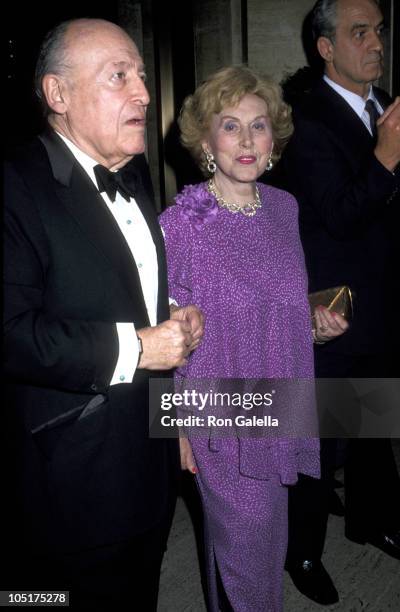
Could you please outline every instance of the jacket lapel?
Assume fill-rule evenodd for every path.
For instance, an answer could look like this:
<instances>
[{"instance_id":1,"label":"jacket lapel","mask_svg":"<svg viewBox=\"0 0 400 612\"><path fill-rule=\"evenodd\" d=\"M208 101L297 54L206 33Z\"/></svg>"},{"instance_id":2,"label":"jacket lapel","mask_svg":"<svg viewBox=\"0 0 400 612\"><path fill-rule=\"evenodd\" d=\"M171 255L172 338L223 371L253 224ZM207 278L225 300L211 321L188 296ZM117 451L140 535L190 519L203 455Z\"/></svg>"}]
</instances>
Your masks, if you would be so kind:
<instances>
[{"instance_id":1,"label":"jacket lapel","mask_svg":"<svg viewBox=\"0 0 400 612\"><path fill-rule=\"evenodd\" d=\"M168 297L167 270L164 240L155 210L152 195L144 185L143 174L148 173L147 162L143 160L144 156L135 156L127 165L125 171L134 175L135 189L135 200L143 215L149 228L156 249L158 262L158 308L157 317L159 322L169 318ZM144 163L147 166L143 167Z\"/></svg>"},{"instance_id":2,"label":"jacket lapel","mask_svg":"<svg viewBox=\"0 0 400 612\"><path fill-rule=\"evenodd\" d=\"M143 325L149 325L148 317L138 272L134 259L123 235L101 196L90 179L61 139L53 132L49 130L45 134L41 135L40 139L46 148L54 176L57 182L56 191L60 200L79 224L86 237L115 270L134 301L136 309L145 314Z\"/></svg>"},{"instance_id":3,"label":"jacket lapel","mask_svg":"<svg viewBox=\"0 0 400 612\"><path fill-rule=\"evenodd\" d=\"M386 109L392 102L393 101L387 92L379 88L375 87L373 87L373 91L376 98L384 111L386 110Z\"/></svg>"},{"instance_id":4,"label":"jacket lapel","mask_svg":"<svg viewBox=\"0 0 400 612\"><path fill-rule=\"evenodd\" d=\"M332 131L332 125L335 124L335 132L338 136L337 140L340 147L344 152L349 161L353 164L355 160L360 160L360 151L370 151L374 146L374 140L368 131L360 118L346 101L324 81L321 81L315 90L318 109L317 112L322 122L326 124L330 131Z\"/></svg>"}]
</instances>

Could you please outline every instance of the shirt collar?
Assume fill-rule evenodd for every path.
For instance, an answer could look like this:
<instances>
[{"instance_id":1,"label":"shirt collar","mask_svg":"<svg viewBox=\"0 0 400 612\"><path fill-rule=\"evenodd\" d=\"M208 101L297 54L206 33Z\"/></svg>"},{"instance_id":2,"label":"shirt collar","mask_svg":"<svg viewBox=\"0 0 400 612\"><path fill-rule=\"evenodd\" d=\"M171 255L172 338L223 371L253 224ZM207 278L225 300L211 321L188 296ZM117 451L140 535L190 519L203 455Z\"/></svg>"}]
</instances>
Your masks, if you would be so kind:
<instances>
[{"instance_id":1,"label":"shirt collar","mask_svg":"<svg viewBox=\"0 0 400 612\"><path fill-rule=\"evenodd\" d=\"M323 77L326 83L340 95L347 102L360 118L365 110L365 104L368 99L372 99L374 103L378 105L378 109L382 109L374 94L373 89L371 84L367 98L365 99L358 95L344 88L332 80L325 74Z\"/></svg>"},{"instance_id":2,"label":"shirt collar","mask_svg":"<svg viewBox=\"0 0 400 612\"><path fill-rule=\"evenodd\" d=\"M70 140L61 133L57 131L58 136L61 138L79 163L91 179L97 189L97 183L93 168L98 165L97 161L93 159L81 150Z\"/></svg>"}]
</instances>

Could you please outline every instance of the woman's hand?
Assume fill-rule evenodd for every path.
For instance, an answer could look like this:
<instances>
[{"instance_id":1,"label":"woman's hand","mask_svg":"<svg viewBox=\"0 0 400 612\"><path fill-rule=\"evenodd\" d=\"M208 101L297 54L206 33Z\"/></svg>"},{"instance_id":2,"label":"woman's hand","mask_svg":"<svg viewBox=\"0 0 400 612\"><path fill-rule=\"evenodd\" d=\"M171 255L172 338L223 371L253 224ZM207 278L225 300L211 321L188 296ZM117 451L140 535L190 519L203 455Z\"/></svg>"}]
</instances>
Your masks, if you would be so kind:
<instances>
[{"instance_id":1,"label":"woman's hand","mask_svg":"<svg viewBox=\"0 0 400 612\"><path fill-rule=\"evenodd\" d=\"M315 307L315 323L316 327L313 331L314 342L319 343L324 343L341 335L348 329L349 325L345 318L336 312L332 312L328 309L322 306Z\"/></svg>"},{"instance_id":2,"label":"woman's hand","mask_svg":"<svg viewBox=\"0 0 400 612\"><path fill-rule=\"evenodd\" d=\"M198 472L192 451L191 446L187 438L179 437L180 450L181 468L183 470L188 470L195 475Z\"/></svg>"},{"instance_id":3,"label":"woman's hand","mask_svg":"<svg viewBox=\"0 0 400 612\"><path fill-rule=\"evenodd\" d=\"M172 320L185 321L191 326L192 342L189 348L191 352L199 346L204 334L204 316L201 310L196 306L192 304L185 307L179 307L172 304L170 306L170 316Z\"/></svg>"}]
</instances>

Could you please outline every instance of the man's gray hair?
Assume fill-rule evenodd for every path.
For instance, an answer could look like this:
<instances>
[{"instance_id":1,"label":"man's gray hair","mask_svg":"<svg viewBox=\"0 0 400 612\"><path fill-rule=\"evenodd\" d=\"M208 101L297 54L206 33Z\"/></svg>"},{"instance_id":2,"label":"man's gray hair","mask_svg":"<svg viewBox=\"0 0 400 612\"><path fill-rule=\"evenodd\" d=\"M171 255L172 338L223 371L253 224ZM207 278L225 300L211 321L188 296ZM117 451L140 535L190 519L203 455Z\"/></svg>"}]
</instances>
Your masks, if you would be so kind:
<instances>
[{"instance_id":1,"label":"man's gray hair","mask_svg":"<svg viewBox=\"0 0 400 612\"><path fill-rule=\"evenodd\" d=\"M68 64L67 53L67 49L65 41L65 36L70 24L75 20L69 20L61 23L46 34L40 49L36 65L34 80L36 94L43 104L47 113L49 112L46 102L43 95L42 84L43 77L47 74L65 75L68 71L70 67Z\"/></svg>"},{"instance_id":2,"label":"man's gray hair","mask_svg":"<svg viewBox=\"0 0 400 612\"><path fill-rule=\"evenodd\" d=\"M311 22L314 41L317 41L319 37L323 36L334 42L337 23L337 10L338 0L318 0L315 5L312 11L312 17ZM379 6L379 0L371 0L376 4Z\"/></svg>"},{"instance_id":3,"label":"man's gray hair","mask_svg":"<svg viewBox=\"0 0 400 612\"><path fill-rule=\"evenodd\" d=\"M323 36L333 41L335 36L337 21L337 4L338 0L318 0L315 5L312 12L312 31L314 40L317 41L319 37Z\"/></svg>"}]
</instances>

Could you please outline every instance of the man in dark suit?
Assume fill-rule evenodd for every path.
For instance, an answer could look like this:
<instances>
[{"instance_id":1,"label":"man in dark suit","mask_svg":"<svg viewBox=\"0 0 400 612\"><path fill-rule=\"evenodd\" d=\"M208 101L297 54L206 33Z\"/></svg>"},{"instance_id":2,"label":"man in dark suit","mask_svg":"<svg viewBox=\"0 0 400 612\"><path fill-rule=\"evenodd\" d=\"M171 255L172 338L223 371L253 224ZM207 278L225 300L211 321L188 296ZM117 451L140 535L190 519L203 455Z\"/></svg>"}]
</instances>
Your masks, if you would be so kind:
<instances>
[{"instance_id":1,"label":"man in dark suit","mask_svg":"<svg viewBox=\"0 0 400 612\"><path fill-rule=\"evenodd\" d=\"M316 375L321 378L396 377L394 354L396 330L393 325L395 284L399 273L394 272L394 261L398 261L398 244L394 240L394 220L399 211L400 161L400 98L392 104L388 95L371 84L382 75L383 50L382 39L382 14L375 0L320 0L315 5L312 17L314 38L326 72L314 88L294 110L294 134L283 156L282 164L284 179L280 183L298 198L300 228L309 276L309 292L347 284L356 294L354 318L348 332L329 344L315 346ZM396 558L400 558L400 484L389 439L355 439L348 442L345 463L345 533L348 538L359 543L369 542ZM335 462L334 440L321 439L322 481L313 481L304 477L291 491L289 497L289 543L287 567L296 586L307 596L322 604L333 604L338 598L337 592L321 561L325 537Z\"/></svg>"},{"instance_id":2,"label":"man in dark suit","mask_svg":"<svg viewBox=\"0 0 400 612\"><path fill-rule=\"evenodd\" d=\"M177 441L149 437L149 381L184 363L190 351L197 347L202 335L202 315L194 305L184 309L169 307L164 246L151 195L146 188L147 171L143 157L146 111L149 101L143 63L135 44L123 30L108 21L81 19L60 24L45 38L37 65L36 84L47 113L48 129L31 144L15 152L5 168L5 343L7 464L10 505L5 526L9 537L7 582L2 588L26 590L70 589L71 605L76 608L156 610L159 573L175 502L178 461Z\"/></svg>"}]
</instances>

